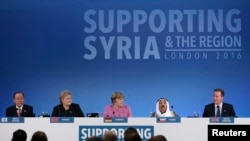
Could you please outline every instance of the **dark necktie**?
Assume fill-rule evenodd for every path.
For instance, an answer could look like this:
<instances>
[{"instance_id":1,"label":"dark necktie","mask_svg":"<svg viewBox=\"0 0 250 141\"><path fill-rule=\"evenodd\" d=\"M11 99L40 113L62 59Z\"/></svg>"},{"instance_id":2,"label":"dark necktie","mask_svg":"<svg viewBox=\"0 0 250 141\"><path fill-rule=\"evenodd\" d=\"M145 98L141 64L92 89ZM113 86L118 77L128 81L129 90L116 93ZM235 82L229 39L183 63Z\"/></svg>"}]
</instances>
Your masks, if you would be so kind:
<instances>
[{"instance_id":1,"label":"dark necktie","mask_svg":"<svg viewBox=\"0 0 250 141\"><path fill-rule=\"evenodd\" d=\"M217 107L216 116L216 117L220 117L220 106L215 106Z\"/></svg>"}]
</instances>

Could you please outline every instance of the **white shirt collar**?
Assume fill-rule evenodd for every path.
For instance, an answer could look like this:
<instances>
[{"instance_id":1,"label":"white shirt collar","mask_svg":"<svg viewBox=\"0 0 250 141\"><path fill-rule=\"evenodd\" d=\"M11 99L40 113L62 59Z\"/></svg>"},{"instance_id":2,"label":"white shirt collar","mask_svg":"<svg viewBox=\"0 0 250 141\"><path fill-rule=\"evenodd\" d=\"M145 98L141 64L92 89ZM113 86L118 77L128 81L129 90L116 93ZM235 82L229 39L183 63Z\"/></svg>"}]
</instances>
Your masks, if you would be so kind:
<instances>
[{"instance_id":1,"label":"white shirt collar","mask_svg":"<svg viewBox=\"0 0 250 141\"><path fill-rule=\"evenodd\" d=\"M215 108L217 108L218 105L220 107L221 108L223 103L219 103L221 104L217 105L215 103Z\"/></svg>"},{"instance_id":2,"label":"white shirt collar","mask_svg":"<svg viewBox=\"0 0 250 141\"><path fill-rule=\"evenodd\" d=\"M16 104L16 108L19 109L23 110L21 109L23 109L23 105L20 107L19 108Z\"/></svg>"}]
</instances>

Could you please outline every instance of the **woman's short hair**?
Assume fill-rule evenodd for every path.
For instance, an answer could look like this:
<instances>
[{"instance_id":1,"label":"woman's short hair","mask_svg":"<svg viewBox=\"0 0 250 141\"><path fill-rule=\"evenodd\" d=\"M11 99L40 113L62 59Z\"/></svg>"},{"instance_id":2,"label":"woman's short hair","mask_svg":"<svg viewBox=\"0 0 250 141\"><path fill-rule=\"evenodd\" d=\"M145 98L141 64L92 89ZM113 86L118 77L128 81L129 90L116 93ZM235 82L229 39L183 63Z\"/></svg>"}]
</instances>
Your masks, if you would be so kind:
<instances>
[{"instance_id":1,"label":"woman's short hair","mask_svg":"<svg viewBox=\"0 0 250 141\"><path fill-rule=\"evenodd\" d=\"M167 141L167 138L163 135L154 135L156 136L152 136L148 141Z\"/></svg>"},{"instance_id":2,"label":"woman's short hair","mask_svg":"<svg viewBox=\"0 0 250 141\"><path fill-rule=\"evenodd\" d=\"M68 90L63 90L59 95L59 100L61 104L63 98L68 95L72 95L70 91Z\"/></svg>"},{"instance_id":3,"label":"woman's short hair","mask_svg":"<svg viewBox=\"0 0 250 141\"><path fill-rule=\"evenodd\" d=\"M129 127L125 130L124 135L124 141L142 141L142 140L137 130L135 130L137 129L133 127Z\"/></svg>"},{"instance_id":4,"label":"woman's short hair","mask_svg":"<svg viewBox=\"0 0 250 141\"><path fill-rule=\"evenodd\" d=\"M111 102L114 103L115 99L120 98L124 98L124 95L120 92L117 91L113 92L113 93L111 97Z\"/></svg>"},{"instance_id":5,"label":"woman's short hair","mask_svg":"<svg viewBox=\"0 0 250 141\"><path fill-rule=\"evenodd\" d=\"M118 139L117 134L115 132L111 131L107 131L104 133L103 140L104 141L117 141Z\"/></svg>"},{"instance_id":6,"label":"woman's short hair","mask_svg":"<svg viewBox=\"0 0 250 141\"><path fill-rule=\"evenodd\" d=\"M42 131L36 131L32 136L31 141L48 141L48 139L46 133Z\"/></svg>"},{"instance_id":7,"label":"woman's short hair","mask_svg":"<svg viewBox=\"0 0 250 141\"><path fill-rule=\"evenodd\" d=\"M87 137L86 141L103 141L102 138L101 138L97 136L92 136L88 138Z\"/></svg>"},{"instance_id":8,"label":"woman's short hair","mask_svg":"<svg viewBox=\"0 0 250 141\"><path fill-rule=\"evenodd\" d=\"M27 137L27 135L26 131L22 130L23 129L19 129L13 132L12 141L26 141Z\"/></svg>"}]
</instances>

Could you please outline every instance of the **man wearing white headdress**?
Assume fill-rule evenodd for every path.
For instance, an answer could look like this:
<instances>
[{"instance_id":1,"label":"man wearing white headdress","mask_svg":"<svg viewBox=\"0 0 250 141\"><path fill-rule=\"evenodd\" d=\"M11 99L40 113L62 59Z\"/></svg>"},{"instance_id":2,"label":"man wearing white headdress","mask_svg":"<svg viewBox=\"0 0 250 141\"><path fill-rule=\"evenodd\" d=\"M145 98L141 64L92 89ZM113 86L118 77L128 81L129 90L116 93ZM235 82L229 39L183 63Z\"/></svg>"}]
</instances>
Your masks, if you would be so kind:
<instances>
[{"instance_id":1,"label":"man wearing white headdress","mask_svg":"<svg viewBox=\"0 0 250 141\"><path fill-rule=\"evenodd\" d=\"M170 107L169 104L168 100L164 98L162 98L158 100L156 104L156 110L154 116L155 118L155 116L158 117L174 117L176 116L173 110L172 112L169 107Z\"/></svg>"}]
</instances>

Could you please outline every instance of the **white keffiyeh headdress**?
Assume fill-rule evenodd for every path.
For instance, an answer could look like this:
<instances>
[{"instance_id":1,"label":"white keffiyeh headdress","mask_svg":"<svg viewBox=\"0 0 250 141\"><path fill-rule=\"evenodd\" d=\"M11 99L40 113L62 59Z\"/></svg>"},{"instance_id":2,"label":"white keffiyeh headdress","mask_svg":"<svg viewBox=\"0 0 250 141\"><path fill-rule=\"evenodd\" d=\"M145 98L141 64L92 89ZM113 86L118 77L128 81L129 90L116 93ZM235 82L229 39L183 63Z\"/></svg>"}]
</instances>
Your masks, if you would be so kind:
<instances>
[{"instance_id":1,"label":"white keffiyeh headdress","mask_svg":"<svg viewBox=\"0 0 250 141\"><path fill-rule=\"evenodd\" d=\"M167 99L163 99L166 100L167 108L167 109L165 113L161 113L159 109L159 101L162 99L159 99L156 104L156 117L174 117L174 115L172 111L170 111L170 108L169 103Z\"/></svg>"}]
</instances>

